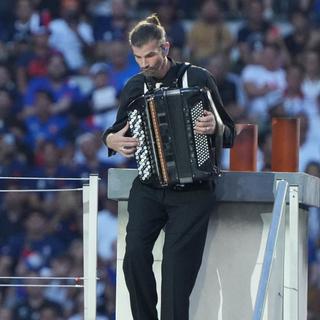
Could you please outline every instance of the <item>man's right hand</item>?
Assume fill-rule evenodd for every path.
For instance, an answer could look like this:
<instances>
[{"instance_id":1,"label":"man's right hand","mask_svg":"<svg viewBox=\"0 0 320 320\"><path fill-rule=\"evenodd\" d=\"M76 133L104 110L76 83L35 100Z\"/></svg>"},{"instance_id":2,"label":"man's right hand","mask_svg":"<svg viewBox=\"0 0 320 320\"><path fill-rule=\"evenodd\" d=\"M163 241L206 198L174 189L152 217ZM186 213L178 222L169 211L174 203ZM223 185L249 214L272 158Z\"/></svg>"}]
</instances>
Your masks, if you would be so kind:
<instances>
[{"instance_id":1,"label":"man's right hand","mask_svg":"<svg viewBox=\"0 0 320 320\"><path fill-rule=\"evenodd\" d=\"M127 131L129 128L129 124L127 123L124 128L115 133L111 133L107 136L106 141L107 146L111 149L119 153L125 157L129 158L134 156L134 154L138 145L138 139L136 138L130 137L126 137L124 136Z\"/></svg>"}]
</instances>

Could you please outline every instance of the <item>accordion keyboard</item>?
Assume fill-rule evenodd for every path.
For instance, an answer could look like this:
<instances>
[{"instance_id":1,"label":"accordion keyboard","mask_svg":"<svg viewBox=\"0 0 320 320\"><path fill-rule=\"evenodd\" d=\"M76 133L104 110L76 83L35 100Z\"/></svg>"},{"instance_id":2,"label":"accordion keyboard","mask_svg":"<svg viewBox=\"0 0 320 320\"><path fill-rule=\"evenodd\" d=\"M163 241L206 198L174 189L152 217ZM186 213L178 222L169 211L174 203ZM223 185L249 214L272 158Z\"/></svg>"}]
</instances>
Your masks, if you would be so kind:
<instances>
[{"instance_id":1,"label":"accordion keyboard","mask_svg":"<svg viewBox=\"0 0 320 320\"><path fill-rule=\"evenodd\" d=\"M210 158L210 154L209 147L207 140L207 136L205 135L198 134L194 132L195 152L196 150L197 163L198 167L200 167ZM193 128L196 124L196 120L200 117L203 116L203 110L204 110L202 101L199 101L191 110L191 115Z\"/></svg>"},{"instance_id":2,"label":"accordion keyboard","mask_svg":"<svg viewBox=\"0 0 320 320\"><path fill-rule=\"evenodd\" d=\"M138 166L138 171L139 175L142 180L147 180L151 177L152 173L152 166L146 141L146 135L144 129L144 127L141 116L137 110L132 110L134 111L129 112L128 117L129 126L133 137L138 138L139 144L136 151L135 156Z\"/></svg>"}]
</instances>

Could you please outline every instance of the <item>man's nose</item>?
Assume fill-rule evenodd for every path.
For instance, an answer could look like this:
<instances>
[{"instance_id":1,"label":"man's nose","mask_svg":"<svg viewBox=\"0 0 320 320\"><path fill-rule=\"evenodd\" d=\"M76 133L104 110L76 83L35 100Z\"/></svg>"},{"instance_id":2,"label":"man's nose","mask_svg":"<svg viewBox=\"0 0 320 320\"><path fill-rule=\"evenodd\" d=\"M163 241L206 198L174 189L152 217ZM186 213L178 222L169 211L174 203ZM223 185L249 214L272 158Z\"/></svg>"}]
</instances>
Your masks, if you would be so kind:
<instances>
[{"instance_id":1,"label":"man's nose","mask_svg":"<svg viewBox=\"0 0 320 320\"><path fill-rule=\"evenodd\" d=\"M143 69L147 68L148 66L147 60L144 58L141 59L140 67Z\"/></svg>"}]
</instances>

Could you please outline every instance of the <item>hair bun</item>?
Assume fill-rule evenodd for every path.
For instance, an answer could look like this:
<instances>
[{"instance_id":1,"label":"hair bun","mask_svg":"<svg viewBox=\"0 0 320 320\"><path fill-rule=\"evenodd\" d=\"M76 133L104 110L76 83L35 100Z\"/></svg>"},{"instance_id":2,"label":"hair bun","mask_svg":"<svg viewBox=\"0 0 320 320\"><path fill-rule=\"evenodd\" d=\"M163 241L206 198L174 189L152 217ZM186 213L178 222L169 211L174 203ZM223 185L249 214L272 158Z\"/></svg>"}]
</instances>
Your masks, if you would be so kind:
<instances>
[{"instance_id":1,"label":"hair bun","mask_svg":"<svg viewBox=\"0 0 320 320\"><path fill-rule=\"evenodd\" d=\"M144 20L148 23L150 23L156 25L161 26L160 20L159 19L155 13L149 16Z\"/></svg>"}]
</instances>

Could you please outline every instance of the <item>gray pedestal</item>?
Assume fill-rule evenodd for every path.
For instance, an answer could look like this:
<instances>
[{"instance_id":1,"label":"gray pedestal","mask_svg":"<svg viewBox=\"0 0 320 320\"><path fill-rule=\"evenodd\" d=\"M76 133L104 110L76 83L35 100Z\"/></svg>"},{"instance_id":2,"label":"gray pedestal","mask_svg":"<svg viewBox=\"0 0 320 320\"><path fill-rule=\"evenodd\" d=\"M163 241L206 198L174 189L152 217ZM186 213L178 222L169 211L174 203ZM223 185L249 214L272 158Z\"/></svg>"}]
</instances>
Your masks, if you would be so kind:
<instances>
[{"instance_id":1,"label":"gray pedestal","mask_svg":"<svg viewBox=\"0 0 320 320\"><path fill-rule=\"evenodd\" d=\"M294 239L298 244L298 264L293 269L288 259L281 257L281 252L290 253L290 244L285 233L279 243L285 245L285 250L279 249L279 254L275 256L273 272L271 276L265 315L264 319L284 319L283 314L289 319L288 312L283 313L283 302L284 296L295 297L298 304L297 313L294 318L301 320L305 320L307 311L307 207L312 206L320 207L320 181L316 178L303 173L254 173L226 172L218 181L216 191L218 204L211 216L203 260L196 284L191 296L190 315L190 320L221 320L250 319L252 316L270 223L274 198L275 182L280 179L288 181L289 185L298 186L299 205L298 216L299 231ZM127 220L127 201L132 181L136 175L136 171L128 169L109 169L108 197L119 201L119 229L117 263L117 287L116 316L117 320L132 320L128 295L123 278L122 265L125 244L124 239ZM162 233L157 241L154 250L154 268L159 292L161 281L161 255L164 234ZM285 274L299 273L299 280L297 284L292 285L288 279L283 279L283 269ZM288 218L286 228L289 229Z\"/></svg>"}]
</instances>

